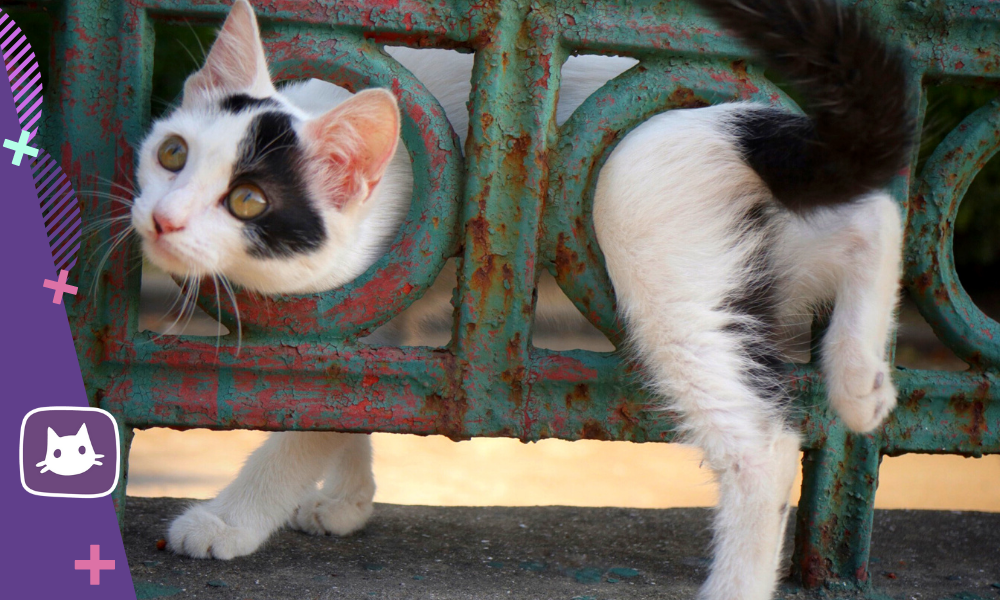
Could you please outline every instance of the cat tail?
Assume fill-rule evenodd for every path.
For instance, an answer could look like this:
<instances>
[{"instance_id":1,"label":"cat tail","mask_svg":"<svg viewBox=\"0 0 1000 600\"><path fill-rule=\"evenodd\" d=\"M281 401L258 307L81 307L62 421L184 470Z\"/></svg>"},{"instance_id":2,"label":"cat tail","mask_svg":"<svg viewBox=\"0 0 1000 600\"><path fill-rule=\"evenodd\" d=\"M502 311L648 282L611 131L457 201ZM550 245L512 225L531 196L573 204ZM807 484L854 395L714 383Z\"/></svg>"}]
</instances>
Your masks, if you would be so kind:
<instances>
[{"instance_id":1,"label":"cat tail","mask_svg":"<svg viewBox=\"0 0 1000 600\"><path fill-rule=\"evenodd\" d=\"M747 160L781 203L795 211L845 202L889 184L890 179L909 165L917 126L903 51L884 42L855 8L833 0L697 0L721 25L736 34L749 47L759 53L765 65L781 75L803 95L807 118L769 109L747 111L746 119L734 124L738 140Z\"/></svg>"}]
</instances>

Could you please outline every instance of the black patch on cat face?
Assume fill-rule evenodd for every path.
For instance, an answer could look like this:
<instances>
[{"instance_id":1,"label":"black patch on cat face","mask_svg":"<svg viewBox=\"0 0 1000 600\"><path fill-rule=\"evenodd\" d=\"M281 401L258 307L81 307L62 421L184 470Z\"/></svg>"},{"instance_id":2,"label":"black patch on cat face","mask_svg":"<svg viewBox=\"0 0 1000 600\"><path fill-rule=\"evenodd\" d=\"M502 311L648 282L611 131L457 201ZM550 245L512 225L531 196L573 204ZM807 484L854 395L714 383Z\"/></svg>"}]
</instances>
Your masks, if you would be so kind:
<instances>
[{"instance_id":1,"label":"black patch on cat face","mask_svg":"<svg viewBox=\"0 0 1000 600\"><path fill-rule=\"evenodd\" d=\"M256 98L242 93L228 96L220 101L220 108L225 111L233 113L237 113L254 108L268 108L280 106L271 98Z\"/></svg>"},{"instance_id":2,"label":"black patch on cat face","mask_svg":"<svg viewBox=\"0 0 1000 600\"><path fill-rule=\"evenodd\" d=\"M774 268L772 254L772 218L775 210L773 204L761 202L751 207L743 216L738 225L737 236L763 235L765 239L747 259L742 268L742 283L724 299L723 307L734 315L748 318L726 326L724 330L739 335L741 352L749 359L752 366L744 373L745 382L763 399L776 404L783 409L789 405L790 398L784 386L782 354L777 350L777 311L779 299L777 295L777 275Z\"/></svg>"},{"instance_id":3,"label":"black patch on cat face","mask_svg":"<svg viewBox=\"0 0 1000 600\"><path fill-rule=\"evenodd\" d=\"M297 253L307 253L318 249L327 238L322 217L310 201L302 172L303 156L296 134L292 126L292 117L281 112L269 111L255 116L245 137L240 143L238 160L230 186L247 182L260 186L270 204L263 214L245 223L244 232L251 243L249 254L260 258L292 256Z\"/></svg>"}]
</instances>

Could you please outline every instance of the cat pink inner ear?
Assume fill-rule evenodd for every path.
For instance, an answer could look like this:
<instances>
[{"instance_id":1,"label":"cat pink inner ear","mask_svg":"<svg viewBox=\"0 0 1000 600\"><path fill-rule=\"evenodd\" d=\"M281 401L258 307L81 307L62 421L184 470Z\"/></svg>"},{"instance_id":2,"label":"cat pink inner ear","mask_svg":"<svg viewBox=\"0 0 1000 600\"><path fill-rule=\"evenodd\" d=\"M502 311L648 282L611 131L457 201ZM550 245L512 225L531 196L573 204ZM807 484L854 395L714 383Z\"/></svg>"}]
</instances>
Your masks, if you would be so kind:
<instances>
[{"instance_id":1,"label":"cat pink inner ear","mask_svg":"<svg viewBox=\"0 0 1000 600\"><path fill-rule=\"evenodd\" d=\"M305 125L304 136L312 170L311 179L323 198L328 199L335 207L340 208L353 201L367 199L372 189L382 178L396 150L400 133L400 118L396 98L389 92L380 88L361 92L321 116L311 120Z\"/></svg>"},{"instance_id":2,"label":"cat pink inner ear","mask_svg":"<svg viewBox=\"0 0 1000 600\"><path fill-rule=\"evenodd\" d=\"M256 18L248 0L236 0L206 59L202 69L190 76L184 86L184 104L202 99L206 96L237 93L242 92L257 97L266 97L275 93L269 74Z\"/></svg>"}]
</instances>

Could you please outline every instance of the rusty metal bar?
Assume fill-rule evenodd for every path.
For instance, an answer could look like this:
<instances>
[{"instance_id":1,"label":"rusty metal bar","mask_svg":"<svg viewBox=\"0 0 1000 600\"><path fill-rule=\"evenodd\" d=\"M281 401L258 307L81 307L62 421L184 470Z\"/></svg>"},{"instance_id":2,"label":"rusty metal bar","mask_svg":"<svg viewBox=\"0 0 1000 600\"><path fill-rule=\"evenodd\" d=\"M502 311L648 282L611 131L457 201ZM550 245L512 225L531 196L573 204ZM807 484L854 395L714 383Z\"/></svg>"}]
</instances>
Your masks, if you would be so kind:
<instances>
[{"instance_id":1,"label":"rusty metal bar","mask_svg":"<svg viewBox=\"0 0 1000 600\"><path fill-rule=\"evenodd\" d=\"M126 244L111 254L107 269L98 274L93 256L117 231L84 239L78 271L82 294L71 306L70 317L90 400L118 415L126 457L132 427L300 429L442 433L457 439L474 436L671 441L672 422L651 411L637 374L617 353L551 352L531 347L537 269L548 268L581 312L618 344L623 336L589 214L596 174L624 133L658 111L747 98L794 107L751 63L742 48L688 2L649 0L609 3L562 0L318 0L310 2L256 1L274 71L279 78L320 76L355 90L373 86L391 87L403 106L403 134L417 173L412 210L390 253L367 273L342 290L304 296L240 297L246 336L237 355L235 335L214 343L195 338L162 339L137 331L138 292L137 249ZM980 311L961 287L951 256L951 225L968 183L1000 146L1000 105L995 102L972 115L941 144L922 172L901 176L892 190L908 211L905 285L941 340L972 366L968 372L897 371L900 405L883 428L868 436L849 435L826 406L821 379L811 365L789 368L789 382L797 394L806 453L793 568L804 585L867 590L872 509L880 456L916 452L974 455L1000 452L999 325ZM127 185L134 161L131 148L148 124L154 20L221 20L228 6L203 0L34 1L53 15L54 62L48 95L60 114L47 117L44 138L79 192L87 221L108 215L110 206L89 193ZM908 45L915 87L965 79L1000 86L1000 6L970 0L942 3L856 1L886 36ZM439 105L412 76L379 50L383 43L476 50L469 139L464 157ZM357 341L420 296L450 257L460 257L458 306L452 342L446 349L372 347ZM641 64L601 88L560 128L554 118L561 64L572 51L636 56ZM234 330L235 320L205 292L199 302ZM115 498L124 499L124 478Z\"/></svg>"}]
</instances>

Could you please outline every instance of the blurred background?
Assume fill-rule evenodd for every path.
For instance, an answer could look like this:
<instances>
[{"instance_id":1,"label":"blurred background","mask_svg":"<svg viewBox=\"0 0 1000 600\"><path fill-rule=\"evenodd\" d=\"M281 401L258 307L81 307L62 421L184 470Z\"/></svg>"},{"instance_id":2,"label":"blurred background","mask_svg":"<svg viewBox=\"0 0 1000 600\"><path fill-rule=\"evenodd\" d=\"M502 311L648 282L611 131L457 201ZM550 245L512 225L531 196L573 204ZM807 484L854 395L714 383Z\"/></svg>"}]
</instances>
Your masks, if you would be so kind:
<instances>
[{"instance_id":1,"label":"blurred background","mask_svg":"<svg viewBox=\"0 0 1000 600\"><path fill-rule=\"evenodd\" d=\"M547 440L530 444L504 439L478 439L455 443L445 437L374 434L376 478L379 486L375 501L404 504L459 505L559 505L642 507L712 506L716 491L697 451L674 444ZM210 498L232 479L246 457L268 434L249 431L215 432L156 429L137 432L131 449L129 495ZM877 507L1000 511L1000 455L974 459L951 456L909 455L883 459L876 502ZM963 201L955 224L954 255L960 280L979 308L995 319L1000 315L1000 160L994 158L978 175ZM179 95L185 76L198 67L214 36L213 26L193 23L171 24L157 22L152 117L162 114ZM559 350L578 348L607 351L614 347L578 313L546 272L540 281L534 345ZM928 82L927 115L920 155L921 167L938 143L969 114L997 96L997 89L979 81ZM404 345L445 345L450 338L450 300L456 277L453 260L427 295L384 327L386 335ZM175 301L178 289L169 277L144 264L140 328L167 334L218 336L226 331L200 310L189 320L179 318ZM939 342L912 303L905 297L901 308L896 360L900 367L961 371L968 367ZM49 20L44 11L9 10L35 49L46 84L49 70Z\"/></svg>"}]
</instances>

